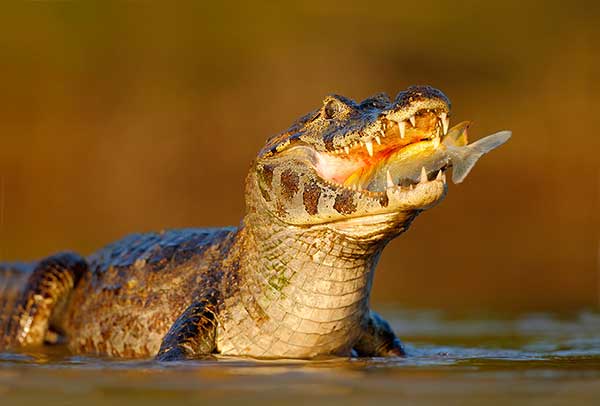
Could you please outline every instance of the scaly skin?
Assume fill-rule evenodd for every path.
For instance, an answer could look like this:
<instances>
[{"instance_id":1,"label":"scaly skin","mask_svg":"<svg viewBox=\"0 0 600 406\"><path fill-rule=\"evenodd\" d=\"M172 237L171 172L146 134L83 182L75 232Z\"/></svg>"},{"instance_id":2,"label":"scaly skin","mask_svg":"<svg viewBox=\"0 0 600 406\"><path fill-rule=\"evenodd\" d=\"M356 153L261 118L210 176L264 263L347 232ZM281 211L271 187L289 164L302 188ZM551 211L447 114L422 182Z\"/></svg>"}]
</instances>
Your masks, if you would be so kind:
<instances>
[{"instance_id":1,"label":"scaly skin","mask_svg":"<svg viewBox=\"0 0 600 406\"><path fill-rule=\"evenodd\" d=\"M215 354L272 358L310 358L322 355L403 356L402 346L386 322L368 308L374 269L386 244L407 229L417 214L441 201L447 190L442 168L435 168L402 187L395 186L384 190L363 190L360 185L342 185L357 168L368 172L376 161L403 147L441 134L447 128L448 100L440 91L427 87L413 87L399 94L393 103L381 94L357 104L338 95L326 98L322 107L296 121L289 130L269 140L252 165L246 180L246 214L238 228L183 230L130 236L84 259L73 253L58 254L29 268L4 266L5 274L0 273L0 296L3 306L0 319L0 349L17 349L63 341L73 353L128 357L157 357L161 360L196 358Z\"/></svg>"}]
</instances>

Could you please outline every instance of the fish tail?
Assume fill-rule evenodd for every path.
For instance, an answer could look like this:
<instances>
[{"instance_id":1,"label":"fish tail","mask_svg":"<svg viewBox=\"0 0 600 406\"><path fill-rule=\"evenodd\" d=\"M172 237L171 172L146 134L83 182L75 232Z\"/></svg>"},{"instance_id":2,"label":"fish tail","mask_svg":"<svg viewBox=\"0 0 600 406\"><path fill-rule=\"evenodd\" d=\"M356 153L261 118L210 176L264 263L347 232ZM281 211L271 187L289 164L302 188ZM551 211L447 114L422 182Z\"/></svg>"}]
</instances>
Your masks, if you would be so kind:
<instances>
[{"instance_id":1,"label":"fish tail","mask_svg":"<svg viewBox=\"0 0 600 406\"><path fill-rule=\"evenodd\" d=\"M466 177L480 158L485 154L506 142L511 136L511 131L504 130L483 138L471 144L464 147L456 147L448 146L448 153L452 162L453 171L452 176L452 181L456 184L461 183Z\"/></svg>"}]
</instances>

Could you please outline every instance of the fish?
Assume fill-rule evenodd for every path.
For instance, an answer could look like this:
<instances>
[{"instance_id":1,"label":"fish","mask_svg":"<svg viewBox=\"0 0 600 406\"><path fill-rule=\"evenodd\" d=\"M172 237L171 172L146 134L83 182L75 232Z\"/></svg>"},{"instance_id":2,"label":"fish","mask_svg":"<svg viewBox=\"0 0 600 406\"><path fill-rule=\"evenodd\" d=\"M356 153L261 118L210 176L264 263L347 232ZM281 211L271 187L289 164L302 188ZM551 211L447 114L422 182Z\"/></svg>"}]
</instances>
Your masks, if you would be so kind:
<instances>
[{"instance_id":1,"label":"fish","mask_svg":"<svg viewBox=\"0 0 600 406\"><path fill-rule=\"evenodd\" d=\"M453 126L442 139L424 140L405 146L385 159L380 160L368 171L355 173L346 180L345 184L358 184L367 190L376 191L384 190L391 185L409 186L418 183L424 167L427 174L435 176L439 170L445 170L452 167L452 182L458 184L463 182L480 158L484 155L508 141L512 134L510 130L503 130L480 139L470 144L468 142L467 132L470 122L466 121Z\"/></svg>"}]
</instances>

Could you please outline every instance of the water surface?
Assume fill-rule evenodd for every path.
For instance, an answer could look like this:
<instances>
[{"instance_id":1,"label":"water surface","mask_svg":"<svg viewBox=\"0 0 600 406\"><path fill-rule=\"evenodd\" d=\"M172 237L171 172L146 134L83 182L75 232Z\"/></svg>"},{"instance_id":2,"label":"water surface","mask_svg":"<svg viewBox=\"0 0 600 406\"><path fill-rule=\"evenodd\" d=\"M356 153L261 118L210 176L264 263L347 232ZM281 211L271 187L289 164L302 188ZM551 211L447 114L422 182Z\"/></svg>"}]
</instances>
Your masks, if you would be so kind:
<instances>
[{"instance_id":1,"label":"water surface","mask_svg":"<svg viewBox=\"0 0 600 406\"><path fill-rule=\"evenodd\" d=\"M96 405L123 402L134 405L151 405L172 402L179 404L218 403L274 404L337 403L349 404L384 403L465 405L476 404L596 404L600 398L600 314L585 312L569 318L546 314L537 314L508 319L472 318L450 318L434 312L402 312L386 311L385 315L408 345L409 357L402 359L354 359L336 358L311 361L261 361L225 358L169 364L135 360L117 361L98 358L71 356L59 347L36 353L0 354L0 397L2 405L14 404L27 405L79 404Z\"/></svg>"}]
</instances>

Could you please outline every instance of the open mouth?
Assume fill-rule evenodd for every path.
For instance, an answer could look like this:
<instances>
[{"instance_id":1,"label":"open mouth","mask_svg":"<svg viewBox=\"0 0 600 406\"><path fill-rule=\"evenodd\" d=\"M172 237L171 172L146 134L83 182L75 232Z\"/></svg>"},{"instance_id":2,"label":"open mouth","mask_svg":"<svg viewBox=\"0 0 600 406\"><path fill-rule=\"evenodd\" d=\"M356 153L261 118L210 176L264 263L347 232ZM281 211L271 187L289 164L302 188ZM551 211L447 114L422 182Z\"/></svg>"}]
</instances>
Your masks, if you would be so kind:
<instances>
[{"instance_id":1,"label":"open mouth","mask_svg":"<svg viewBox=\"0 0 600 406\"><path fill-rule=\"evenodd\" d=\"M394 120L392 116L381 117L381 130L371 137L357 141L334 151L317 153L316 171L323 179L340 187L372 193L384 193L390 189L412 188L420 183L435 180L445 181L444 170L448 167L444 154L436 154L437 149L449 128L449 118L446 111L425 109L419 111L407 120Z\"/></svg>"}]
</instances>

